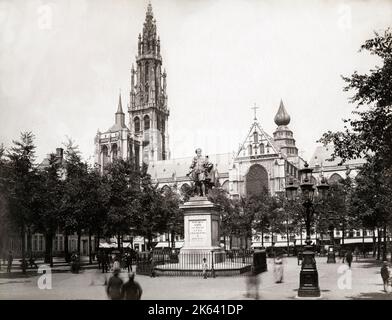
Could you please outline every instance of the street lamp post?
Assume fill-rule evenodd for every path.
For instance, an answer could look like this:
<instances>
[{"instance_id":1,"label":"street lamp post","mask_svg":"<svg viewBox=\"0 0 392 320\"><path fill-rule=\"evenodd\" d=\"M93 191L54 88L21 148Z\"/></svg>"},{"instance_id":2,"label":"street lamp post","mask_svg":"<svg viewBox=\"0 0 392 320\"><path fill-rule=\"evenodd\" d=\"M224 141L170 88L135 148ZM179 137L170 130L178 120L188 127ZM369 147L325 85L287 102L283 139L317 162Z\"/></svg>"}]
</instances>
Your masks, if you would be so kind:
<instances>
[{"instance_id":1,"label":"street lamp post","mask_svg":"<svg viewBox=\"0 0 392 320\"><path fill-rule=\"evenodd\" d=\"M315 255L311 241L311 222L314 212L313 202L314 198L315 187L311 180L313 169L309 168L309 164L305 163L304 168L299 170L300 176L300 187L303 203L302 203L305 209L306 243L303 253L303 260L300 273L300 286L298 292L298 297L320 297L320 290L318 280L318 274L316 266ZM298 186L294 185L294 182L291 180L286 188L286 195L289 201L294 201L297 197ZM325 197L329 187L324 178L322 178L321 183L317 185L318 197L321 201Z\"/></svg>"}]
</instances>

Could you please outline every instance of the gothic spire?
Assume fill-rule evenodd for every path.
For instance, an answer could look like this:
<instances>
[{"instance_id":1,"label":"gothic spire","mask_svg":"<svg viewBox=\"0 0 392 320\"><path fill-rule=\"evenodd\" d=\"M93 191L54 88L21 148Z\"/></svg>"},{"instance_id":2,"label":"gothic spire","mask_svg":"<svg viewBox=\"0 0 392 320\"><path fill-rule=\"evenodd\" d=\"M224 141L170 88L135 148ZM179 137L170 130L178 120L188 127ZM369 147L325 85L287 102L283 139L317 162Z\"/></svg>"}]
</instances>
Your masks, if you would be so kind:
<instances>
[{"instance_id":1,"label":"gothic spire","mask_svg":"<svg viewBox=\"0 0 392 320\"><path fill-rule=\"evenodd\" d=\"M122 104L121 95L121 91L119 94L118 108L116 113L119 114L123 114Z\"/></svg>"},{"instance_id":2,"label":"gothic spire","mask_svg":"<svg viewBox=\"0 0 392 320\"><path fill-rule=\"evenodd\" d=\"M276 114L274 119L275 123L279 126L287 126L290 122L290 117L285 108L282 100L281 99L280 104L277 114Z\"/></svg>"}]
</instances>

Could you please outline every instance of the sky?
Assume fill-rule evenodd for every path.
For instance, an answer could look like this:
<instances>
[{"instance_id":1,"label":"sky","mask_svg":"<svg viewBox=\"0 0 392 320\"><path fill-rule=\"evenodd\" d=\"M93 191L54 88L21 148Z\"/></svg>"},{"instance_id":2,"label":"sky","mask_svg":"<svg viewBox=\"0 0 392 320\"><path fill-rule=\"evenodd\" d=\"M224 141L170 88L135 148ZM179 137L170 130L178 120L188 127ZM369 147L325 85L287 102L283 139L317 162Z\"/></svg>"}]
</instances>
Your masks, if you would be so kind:
<instances>
[{"instance_id":1,"label":"sky","mask_svg":"<svg viewBox=\"0 0 392 320\"><path fill-rule=\"evenodd\" d=\"M281 99L291 117L289 127L293 132L301 155L306 159L310 158L323 132L338 130L343 127L342 119L348 117L353 108L348 99L351 94L342 90L344 83L340 75L351 75L356 69L363 74L380 62L377 58L359 50L360 46L377 31L382 31L392 24L392 2L380 0L369 1L295 0L260 1L254 0L151 0L161 42L161 52L167 75L168 104L170 109L169 126L169 145L172 158L192 156L196 147L201 147L207 155L237 151L253 121L253 104L258 105L257 118L263 129L271 135L277 127L273 121ZM148 0L0 0L0 142L8 147L21 131L32 131L36 137L38 162L71 137L79 147L85 160L92 161L94 153L94 138L98 129L105 131L113 124L120 90L124 106L129 102L130 70L137 53L137 37L142 30Z\"/></svg>"}]
</instances>

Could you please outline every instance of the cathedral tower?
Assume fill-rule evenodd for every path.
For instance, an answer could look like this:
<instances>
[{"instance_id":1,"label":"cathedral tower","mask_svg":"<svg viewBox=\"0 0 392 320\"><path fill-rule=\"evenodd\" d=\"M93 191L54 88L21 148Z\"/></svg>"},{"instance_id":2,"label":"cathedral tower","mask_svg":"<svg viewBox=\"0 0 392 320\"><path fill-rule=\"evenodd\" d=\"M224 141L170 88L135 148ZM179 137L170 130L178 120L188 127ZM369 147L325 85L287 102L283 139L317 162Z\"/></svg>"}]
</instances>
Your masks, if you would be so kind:
<instances>
[{"instance_id":1,"label":"cathedral tower","mask_svg":"<svg viewBox=\"0 0 392 320\"><path fill-rule=\"evenodd\" d=\"M293 136L293 132L286 126L290 123L290 117L285 108L282 100L281 99L279 108L277 113L274 119L275 122L278 126L276 130L273 134L275 143L279 148L280 151L289 157L298 157L298 150L295 144L295 140Z\"/></svg>"},{"instance_id":2,"label":"cathedral tower","mask_svg":"<svg viewBox=\"0 0 392 320\"><path fill-rule=\"evenodd\" d=\"M138 36L138 53L136 59L136 70L132 64L131 73L130 104L128 109L129 117L129 127L134 138L140 142L142 161L148 164L150 161L165 160L169 159L170 155L168 145L168 124L169 110L167 106L166 79L166 72L162 68L162 59L160 51L161 48L159 36L157 34L156 22L153 16L152 7L150 3L147 9L145 21L143 27L143 33Z\"/></svg>"}]
</instances>

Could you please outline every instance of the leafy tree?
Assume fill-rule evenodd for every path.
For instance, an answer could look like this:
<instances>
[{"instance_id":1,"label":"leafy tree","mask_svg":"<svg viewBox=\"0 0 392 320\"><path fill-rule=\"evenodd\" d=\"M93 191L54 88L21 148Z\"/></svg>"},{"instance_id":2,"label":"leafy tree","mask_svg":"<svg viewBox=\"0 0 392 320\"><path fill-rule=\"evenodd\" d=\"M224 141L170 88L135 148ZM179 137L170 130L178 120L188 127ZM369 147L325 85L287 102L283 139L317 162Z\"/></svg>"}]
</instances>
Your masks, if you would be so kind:
<instances>
[{"instance_id":1,"label":"leafy tree","mask_svg":"<svg viewBox=\"0 0 392 320\"><path fill-rule=\"evenodd\" d=\"M382 63L382 67L376 66L374 69L370 70L370 74L360 74L356 71L349 77L342 77L346 84L344 91L355 91L354 95L350 99L351 103L356 104L356 109L353 113L353 117L344 120L345 125L344 131L334 132L329 131L323 135L320 141L326 143L331 143L335 146L333 157L339 157L344 161L361 157L370 158L374 158L377 163L379 160L384 168L390 168L392 161L392 47L392 34L391 29L387 29L383 34L376 33L374 38L366 41L361 47L361 51L365 50L381 59Z\"/></svg>"},{"instance_id":2,"label":"leafy tree","mask_svg":"<svg viewBox=\"0 0 392 320\"><path fill-rule=\"evenodd\" d=\"M50 264L53 268L53 239L59 226L60 216L60 203L62 195L62 186L59 174L59 170L61 165L58 158L53 154L51 154L49 160L49 165L42 170L37 170L35 173L35 179L33 187L33 192L32 207L35 230L44 234L45 238L45 262Z\"/></svg>"},{"instance_id":3,"label":"leafy tree","mask_svg":"<svg viewBox=\"0 0 392 320\"><path fill-rule=\"evenodd\" d=\"M167 227L167 231L171 236L171 242L172 240L171 247L174 248L175 246L175 235L183 235L184 227L184 218L183 213L179 206L181 202L180 200L180 196L175 192L171 189L163 190L162 199L162 205L163 217L166 221Z\"/></svg>"},{"instance_id":4,"label":"leafy tree","mask_svg":"<svg viewBox=\"0 0 392 320\"><path fill-rule=\"evenodd\" d=\"M68 236L75 232L78 234L78 250L80 253L80 240L82 229L84 226L84 197L87 189L83 186L84 178L87 173L87 165L83 163L78 148L70 138L66 144L65 143L66 148L64 153L65 157L65 163L66 173L63 185L63 195L60 208L61 214L60 225L64 235L64 246L65 258L68 263L70 261L70 257L68 245Z\"/></svg>"},{"instance_id":5,"label":"leafy tree","mask_svg":"<svg viewBox=\"0 0 392 320\"><path fill-rule=\"evenodd\" d=\"M111 163L109 163L105 169L105 173L108 186L109 197L108 199L106 232L110 235L116 235L119 249L121 246L121 239L124 234L129 234L131 226L134 224L137 217L143 209L140 202L140 182L139 171L131 160L116 159Z\"/></svg>"},{"instance_id":6,"label":"leafy tree","mask_svg":"<svg viewBox=\"0 0 392 320\"><path fill-rule=\"evenodd\" d=\"M36 147L34 143L34 135L30 132L22 132L19 141L13 141L13 145L8 153L9 163L9 192L10 214L11 221L13 225L18 231L21 238L22 248L22 259L25 259L25 239L26 227L31 226L33 223L31 205L32 207L33 188L35 173L34 161L35 159L35 151Z\"/></svg>"}]
</instances>

